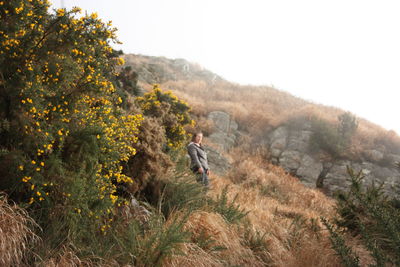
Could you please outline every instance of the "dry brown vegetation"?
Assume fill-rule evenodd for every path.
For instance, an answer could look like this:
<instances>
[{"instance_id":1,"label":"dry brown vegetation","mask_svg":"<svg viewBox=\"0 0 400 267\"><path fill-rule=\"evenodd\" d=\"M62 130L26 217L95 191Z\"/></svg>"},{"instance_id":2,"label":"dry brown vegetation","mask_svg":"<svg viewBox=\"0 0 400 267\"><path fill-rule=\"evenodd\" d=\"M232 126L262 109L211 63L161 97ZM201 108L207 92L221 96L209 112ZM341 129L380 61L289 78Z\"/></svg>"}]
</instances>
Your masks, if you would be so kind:
<instances>
[{"instance_id":1,"label":"dry brown vegetation","mask_svg":"<svg viewBox=\"0 0 400 267\"><path fill-rule=\"evenodd\" d=\"M317 190L307 188L296 179L284 172L281 168L268 164L261 158L257 156L246 156L242 154L242 161L226 178L213 176L212 183L213 188L208 194L215 199L228 186L228 197L231 201L237 195L236 204L250 212L245 222L239 225L228 224L221 215L212 212L200 211L193 213L185 226L196 236L203 234L215 240L214 246L221 246L227 249L219 251L212 251L199 247L194 243L185 243L183 250L187 255L174 257L165 262L165 266L224 266L228 265L251 266L342 266L340 259L332 248L329 239L329 234L320 221L320 217L332 218L335 216L334 201ZM356 238L347 237L347 241L357 252L361 259L361 266L372 262L366 250L361 246ZM260 240L261 235L265 238Z\"/></svg>"},{"instance_id":2,"label":"dry brown vegetation","mask_svg":"<svg viewBox=\"0 0 400 267\"><path fill-rule=\"evenodd\" d=\"M222 81L213 84L205 81L195 81L181 80L179 81L169 81L162 84L162 88L174 91L180 98L184 99L190 104L193 109L194 114L202 117L212 111L219 110L225 111L231 114L241 127L253 135L255 135L265 132L282 124L287 123L298 118L304 118L308 119L315 118L322 119L334 125L338 124L338 116L346 112L338 108L322 105L306 101L283 91L273 88L265 86L244 86ZM386 144L400 144L400 137L396 135L394 131L388 131L379 126L368 121L362 118L358 118L359 124L357 131L353 139L353 149L359 150L371 149L381 145L387 147L391 146Z\"/></svg>"},{"instance_id":3,"label":"dry brown vegetation","mask_svg":"<svg viewBox=\"0 0 400 267\"><path fill-rule=\"evenodd\" d=\"M238 153L241 161L227 177L212 176L212 189L207 194L215 200L228 185L228 197L231 201L237 195L236 204L250 212L241 224L229 224L220 214L203 209L193 212L185 224L185 230L192 232L192 242L182 243L181 250L185 254L175 254L163 261L163 266L309 266L343 266L329 243L329 235L320 222L320 216L331 218L335 216L334 201L317 190L304 187L297 179L287 174L281 168L268 164L259 156L252 156ZM19 263L26 249L27 243L34 236L27 226L32 223L22 210L14 206L10 206L3 201L0 206L2 219L0 229L4 233L6 228L8 239L2 239L2 259L5 266ZM70 249L64 248L55 256L43 262L43 266L102 266L119 266L115 261L98 259L94 261L81 259ZM362 266L372 262L366 250L361 246L356 238L348 237L347 241L357 252L361 259ZM203 246L199 246L199 239L203 237L210 238L213 242ZM176 212L169 217L166 226L177 217L183 216L181 212ZM225 249L213 249L220 246Z\"/></svg>"},{"instance_id":4,"label":"dry brown vegetation","mask_svg":"<svg viewBox=\"0 0 400 267\"><path fill-rule=\"evenodd\" d=\"M0 195L0 266L19 266L27 252L29 252L29 247L37 241L38 241L38 237L33 233L33 228L37 226L33 220L28 215L26 211L13 204L9 204L6 197L4 195Z\"/></svg>"}]
</instances>

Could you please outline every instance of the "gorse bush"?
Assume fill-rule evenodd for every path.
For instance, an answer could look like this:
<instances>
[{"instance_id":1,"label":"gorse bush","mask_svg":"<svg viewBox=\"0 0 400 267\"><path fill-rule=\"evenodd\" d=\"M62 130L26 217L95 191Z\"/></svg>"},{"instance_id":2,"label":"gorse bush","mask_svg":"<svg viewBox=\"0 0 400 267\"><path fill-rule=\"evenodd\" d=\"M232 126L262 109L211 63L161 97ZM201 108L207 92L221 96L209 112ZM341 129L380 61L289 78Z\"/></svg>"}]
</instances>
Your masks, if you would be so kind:
<instances>
[{"instance_id":1,"label":"gorse bush","mask_svg":"<svg viewBox=\"0 0 400 267\"><path fill-rule=\"evenodd\" d=\"M124 62L118 59L110 46L110 42L117 42L114 29L100 20L95 13L78 18L79 8L75 8L70 11L59 9L53 14L48 12L49 5L46 1L15 0L0 2L0 113L1 129L0 148L2 152L0 157L1 169L0 189L6 191L13 198L31 209L39 224L46 225L52 218L61 217L65 219L66 225L58 229L62 235L68 233L67 229L73 224L78 226L82 218L91 218L90 225L96 226L99 231L105 231L108 226L107 219L110 215L113 207L125 203L116 194L116 183L133 183L132 179L124 174L122 164L135 154L134 144L137 140L138 128L142 119L142 114L131 114L121 108L121 100L113 83L115 79L115 66Z\"/></svg>"},{"instance_id":2,"label":"gorse bush","mask_svg":"<svg viewBox=\"0 0 400 267\"><path fill-rule=\"evenodd\" d=\"M230 202L227 195L228 191L228 186L226 186L222 191L220 195L219 194L215 200L211 199L209 199L209 204L212 210L222 215L225 220L229 223L234 224L234 223L238 223L243 219L246 217L249 212L242 208L236 202L238 195L236 195Z\"/></svg>"},{"instance_id":3,"label":"gorse bush","mask_svg":"<svg viewBox=\"0 0 400 267\"><path fill-rule=\"evenodd\" d=\"M167 183L163 189L161 203L161 209L165 217L169 218L168 217L173 211L184 210L191 212L202 207L206 205L207 198L205 192L204 186L196 182L192 174L182 173L177 173L172 180Z\"/></svg>"},{"instance_id":4,"label":"gorse bush","mask_svg":"<svg viewBox=\"0 0 400 267\"><path fill-rule=\"evenodd\" d=\"M147 93L142 97L137 97L137 102L140 107L144 111L144 115L159 118L161 124L165 128L167 140L167 147L175 150L181 148L187 140L187 134L184 126L194 125L194 121L192 121L189 114L190 108L187 103L179 99L169 91L165 92L162 91L156 83L151 92Z\"/></svg>"},{"instance_id":5,"label":"gorse bush","mask_svg":"<svg viewBox=\"0 0 400 267\"><path fill-rule=\"evenodd\" d=\"M337 195L338 202L337 209L340 217L333 222L338 227L342 229L346 229L353 235L359 235L375 260L377 266L385 266L385 264L391 264L400 265L400 209L395 205L398 199L398 195L391 199L385 195L382 189L382 184L378 185L374 183L368 186L363 186L362 181L364 178L362 172L355 173L352 169L348 168L348 172L351 180L351 186L349 192L339 192ZM343 242L339 242L342 238L337 230L325 220L324 223L328 226L337 251L341 251L342 258L351 258L350 254L354 254L349 247L345 248Z\"/></svg>"}]
</instances>

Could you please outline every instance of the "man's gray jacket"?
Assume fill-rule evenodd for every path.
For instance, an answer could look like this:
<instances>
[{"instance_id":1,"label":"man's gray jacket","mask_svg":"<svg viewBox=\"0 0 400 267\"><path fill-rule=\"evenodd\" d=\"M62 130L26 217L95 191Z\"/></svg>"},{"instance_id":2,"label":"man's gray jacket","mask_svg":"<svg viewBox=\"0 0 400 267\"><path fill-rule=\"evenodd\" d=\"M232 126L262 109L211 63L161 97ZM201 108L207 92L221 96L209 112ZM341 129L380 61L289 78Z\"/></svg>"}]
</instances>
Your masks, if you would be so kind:
<instances>
[{"instance_id":1,"label":"man's gray jacket","mask_svg":"<svg viewBox=\"0 0 400 267\"><path fill-rule=\"evenodd\" d=\"M189 154L191 159L191 163L190 167L192 170L196 170L200 168L201 167L204 169L209 169L207 158L207 155L204 149L200 146L192 142L187 146L188 152Z\"/></svg>"}]
</instances>

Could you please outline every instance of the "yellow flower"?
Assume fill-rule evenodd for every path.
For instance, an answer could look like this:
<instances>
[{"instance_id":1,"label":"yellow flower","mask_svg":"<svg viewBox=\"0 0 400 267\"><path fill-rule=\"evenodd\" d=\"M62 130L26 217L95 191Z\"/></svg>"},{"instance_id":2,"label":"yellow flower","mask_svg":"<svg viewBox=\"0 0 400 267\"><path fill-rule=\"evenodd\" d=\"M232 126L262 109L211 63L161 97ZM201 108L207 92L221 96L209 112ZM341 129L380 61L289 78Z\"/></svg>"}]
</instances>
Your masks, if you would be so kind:
<instances>
[{"instance_id":1,"label":"yellow flower","mask_svg":"<svg viewBox=\"0 0 400 267\"><path fill-rule=\"evenodd\" d=\"M98 16L99 15L95 12L91 14L91 18L94 19L96 19Z\"/></svg>"},{"instance_id":2,"label":"yellow flower","mask_svg":"<svg viewBox=\"0 0 400 267\"><path fill-rule=\"evenodd\" d=\"M57 9L56 12L57 16L64 16L65 14L65 9L61 8L59 9Z\"/></svg>"},{"instance_id":3,"label":"yellow flower","mask_svg":"<svg viewBox=\"0 0 400 267\"><path fill-rule=\"evenodd\" d=\"M24 170L24 169L23 165L20 165L19 168L20 170Z\"/></svg>"}]
</instances>

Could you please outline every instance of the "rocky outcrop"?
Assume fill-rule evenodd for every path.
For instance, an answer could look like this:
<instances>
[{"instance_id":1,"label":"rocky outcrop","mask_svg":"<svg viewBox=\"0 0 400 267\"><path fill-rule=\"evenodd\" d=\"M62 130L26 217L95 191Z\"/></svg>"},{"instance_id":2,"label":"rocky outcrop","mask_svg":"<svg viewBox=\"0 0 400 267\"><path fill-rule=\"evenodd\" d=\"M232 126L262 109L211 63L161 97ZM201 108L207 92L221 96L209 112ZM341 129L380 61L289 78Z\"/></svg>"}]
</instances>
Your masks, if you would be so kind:
<instances>
[{"instance_id":1,"label":"rocky outcrop","mask_svg":"<svg viewBox=\"0 0 400 267\"><path fill-rule=\"evenodd\" d=\"M232 148L235 144L238 136L239 136L238 128L238 124L232 119L230 115L225 112L219 111L214 111L209 113L208 117L214 124L215 131L208 137L213 143L220 145L223 151L227 151Z\"/></svg>"},{"instance_id":2,"label":"rocky outcrop","mask_svg":"<svg viewBox=\"0 0 400 267\"><path fill-rule=\"evenodd\" d=\"M275 164L279 165L292 174L298 177L306 185L310 187L322 187L328 192L332 192L339 189L346 190L350 185L347 167L351 167L356 172L361 171L365 175L364 184L371 184L372 182L379 183L384 183L384 190L389 194L394 191L394 187L400 185L400 172L395 166L395 162L400 162L400 155L394 154L386 154L378 149L365 151L362 158L358 162L354 162L347 160L322 160L317 154L310 152L310 139L313 133L311 129L311 124L305 123L300 127L294 129L284 125L277 128L268 134L266 144L268 147L271 161Z\"/></svg>"},{"instance_id":3,"label":"rocky outcrop","mask_svg":"<svg viewBox=\"0 0 400 267\"><path fill-rule=\"evenodd\" d=\"M217 150L207 145L206 149L209 165L211 171L221 176L227 173L227 171L231 168L231 164L229 162L226 157L225 157Z\"/></svg>"},{"instance_id":4,"label":"rocky outcrop","mask_svg":"<svg viewBox=\"0 0 400 267\"><path fill-rule=\"evenodd\" d=\"M161 83L168 81L187 80L202 80L211 84L220 81L224 81L221 77L205 69L199 65L187 61L183 59L170 59L163 57L156 57L131 54L122 55L126 62L125 66L131 66L134 71L138 73L140 80L148 84Z\"/></svg>"},{"instance_id":5,"label":"rocky outcrop","mask_svg":"<svg viewBox=\"0 0 400 267\"><path fill-rule=\"evenodd\" d=\"M238 124L232 119L230 115L225 112L219 111L213 111L208 114L208 119L212 121L214 125L214 132L208 136L208 140L220 148L218 149L214 148L210 146L206 146L206 149L210 167L212 171L220 175L224 175L231 167L231 165L226 157L223 156L223 152L229 151L236 143L237 138L240 135L238 129Z\"/></svg>"}]
</instances>

